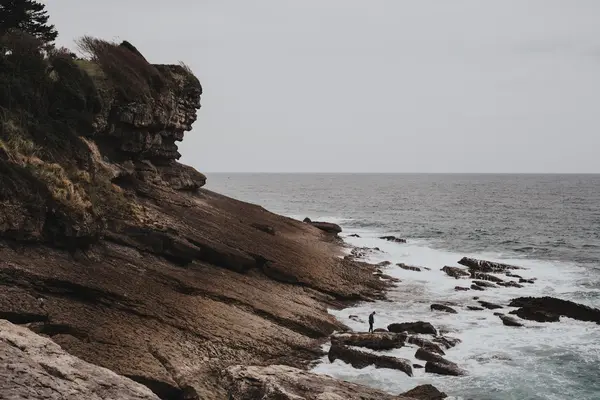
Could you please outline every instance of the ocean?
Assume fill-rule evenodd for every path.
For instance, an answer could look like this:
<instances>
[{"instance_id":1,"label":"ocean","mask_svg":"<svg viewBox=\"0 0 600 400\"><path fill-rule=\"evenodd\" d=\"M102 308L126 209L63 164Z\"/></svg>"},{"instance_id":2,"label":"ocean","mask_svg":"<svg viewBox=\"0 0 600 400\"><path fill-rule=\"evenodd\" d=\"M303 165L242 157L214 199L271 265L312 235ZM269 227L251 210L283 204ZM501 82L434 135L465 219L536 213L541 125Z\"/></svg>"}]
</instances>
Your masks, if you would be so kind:
<instances>
[{"instance_id":1,"label":"ocean","mask_svg":"<svg viewBox=\"0 0 600 400\"><path fill-rule=\"evenodd\" d=\"M396 393L406 391L419 384L430 383L452 395L452 399L498 400L503 399L600 400L600 325L561 318L561 322L543 324L525 320L525 328L506 327L492 311L466 311L465 305L476 305L473 296L503 305L515 297L548 295L600 308L600 175L489 175L467 174L209 174L206 188L238 199L261 205L270 211L299 219L308 218L341 224L345 241L356 246L379 247L383 252L370 255L369 262L387 261L431 268L417 272L390 266L384 272L403 281L388 294L391 301L362 304L343 310L330 310L336 317L355 330L367 330L365 323L349 319L350 314L366 320L370 311L376 311L376 327L385 327L391 322L429 321L463 342L446 352L446 357L469 371L466 377L443 377L416 370L413 378L394 370L367 368L358 370L340 361L330 363L326 358L315 364L314 371ZM503 262L528 268L519 274L538 280L523 288L500 288L479 292L456 292L453 286L466 283L451 278L439 270L446 265L454 266L464 256ZM430 311L429 304L442 301L453 302L460 313L450 314ZM405 347L387 353L414 360L414 348ZM408 239L408 244L391 243L377 238L384 235L393 235Z\"/></svg>"}]
</instances>

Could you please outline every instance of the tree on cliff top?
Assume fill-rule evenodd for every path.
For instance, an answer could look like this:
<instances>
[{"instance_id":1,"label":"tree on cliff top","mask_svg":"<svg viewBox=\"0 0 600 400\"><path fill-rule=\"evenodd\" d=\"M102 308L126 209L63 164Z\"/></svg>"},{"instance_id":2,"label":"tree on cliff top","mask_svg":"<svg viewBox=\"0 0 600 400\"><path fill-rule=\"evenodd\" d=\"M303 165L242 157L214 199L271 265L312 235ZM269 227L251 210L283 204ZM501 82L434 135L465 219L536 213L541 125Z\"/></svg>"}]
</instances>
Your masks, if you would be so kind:
<instances>
[{"instance_id":1,"label":"tree on cliff top","mask_svg":"<svg viewBox=\"0 0 600 400\"><path fill-rule=\"evenodd\" d=\"M40 40L46 44L50 44L55 40L58 35L54 25L48 23L49 17L44 4L33 0L0 0L0 37L13 30L22 31Z\"/></svg>"}]
</instances>

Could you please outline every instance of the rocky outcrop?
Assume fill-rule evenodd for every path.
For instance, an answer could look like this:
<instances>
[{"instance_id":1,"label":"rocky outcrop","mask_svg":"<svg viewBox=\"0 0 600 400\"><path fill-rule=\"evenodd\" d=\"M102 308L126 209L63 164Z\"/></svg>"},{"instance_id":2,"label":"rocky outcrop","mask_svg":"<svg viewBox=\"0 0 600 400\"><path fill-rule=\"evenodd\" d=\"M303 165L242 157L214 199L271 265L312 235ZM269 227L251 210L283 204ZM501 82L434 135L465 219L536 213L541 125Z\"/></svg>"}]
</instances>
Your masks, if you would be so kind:
<instances>
[{"instance_id":1,"label":"rocky outcrop","mask_svg":"<svg viewBox=\"0 0 600 400\"><path fill-rule=\"evenodd\" d=\"M506 282L498 283L498 285L505 287L512 287L519 288L523 288L524 286L514 281L508 281Z\"/></svg>"},{"instance_id":2,"label":"rocky outcrop","mask_svg":"<svg viewBox=\"0 0 600 400\"><path fill-rule=\"evenodd\" d=\"M481 306L490 310L499 309L503 308L503 306L493 303L485 301L478 301Z\"/></svg>"},{"instance_id":3,"label":"rocky outcrop","mask_svg":"<svg viewBox=\"0 0 600 400\"><path fill-rule=\"evenodd\" d=\"M440 400L446 396L430 385L419 386L408 392L398 395L393 395L348 382L339 381L325 375L319 375L282 365L272 365L267 367L251 366L234 366L227 369L224 373L224 383L227 388L232 399L239 400L377 400Z\"/></svg>"},{"instance_id":4,"label":"rocky outcrop","mask_svg":"<svg viewBox=\"0 0 600 400\"><path fill-rule=\"evenodd\" d=\"M407 240L402 238L399 238L395 236L381 236L383 237L379 237L379 239L397 243L407 243Z\"/></svg>"},{"instance_id":5,"label":"rocky outcrop","mask_svg":"<svg viewBox=\"0 0 600 400\"><path fill-rule=\"evenodd\" d=\"M448 266L444 266L441 270L443 271L450 276L455 278L456 279L465 278L470 276L469 272L461 268Z\"/></svg>"},{"instance_id":6,"label":"rocky outcrop","mask_svg":"<svg viewBox=\"0 0 600 400\"><path fill-rule=\"evenodd\" d=\"M419 272L421 271L421 268L414 266L410 266L403 263L402 263L395 264L402 269L407 270Z\"/></svg>"},{"instance_id":7,"label":"rocky outcrop","mask_svg":"<svg viewBox=\"0 0 600 400\"><path fill-rule=\"evenodd\" d=\"M480 285L473 284L470 288L473 290L479 291L483 291L486 289L482 286L478 286Z\"/></svg>"},{"instance_id":8,"label":"rocky outcrop","mask_svg":"<svg viewBox=\"0 0 600 400\"><path fill-rule=\"evenodd\" d=\"M522 297L511 300L509 304L512 307L519 307L528 309L520 313L525 316L531 316L535 315L541 317L540 312L562 316L579 320L600 323L600 309L593 308L588 306L569 301L551 297ZM553 317L547 317L554 321Z\"/></svg>"},{"instance_id":9,"label":"rocky outcrop","mask_svg":"<svg viewBox=\"0 0 600 400\"><path fill-rule=\"evenodd\" d=\"M425 365L425 371L431 373L439 374L439 375L462 376L467 375L467 372L459 367L455 364L450 363L443 363L428 361Z\"/></svg>"},{"instance_id":10,"label":"rocky outcrop","mask_svg":"<svg viewBox=\"0 0 600 400\"><path fill-rule=\"evenodd\" d=\"M467 267L471 270L476 271L487 273L501 272L505 272L508 270L513 270L524 269L520 267L507 264L475 259L467 257L463 257L458 263Z\"/></svg>"},{"instance_id":11,"label":"rocky outcrop","mask_svg":"<svg viewBox=\"0 0 600 400\"><path fill-rule=\"evenodd\" d=\"M525 326L516 319L516 318L499 313L498 315L501 320L502 320L503 324L507 326L517 327L521 327Z\"/></svg>"},{"instance_id":12,"label":"rocky outcrop","mask_svg":"<svg viewBox=\"0 0 600 400\"><path fill-rule=\"evenodd\" d=\"M438 336L433 339L433 341L440 344L446 348L447 349L453 348L454 347L462 342L460 339L446 336Z\"/></svg>"},{"instance_id":13,"label":"rocky outcrop","mask_svg":"<svg viewBox=\"0 0 600 400\"><path fill-rule=\"evenodd\" d=\"M457 312L456 310L451 307L445 305L439 304L432 304L429 308L433 311L441 311L449 313L456 314Z\"/></svg>"},{"instance_id":14,"label":"rocky outcrop","mask_svg":"<svg viewBox=\"0 0 600 400\"><path fill-rule=\"evenodd\" d=\"M307 220L309 221L304 221L315 227L329 234L336 235L342 232L342 228L338 225L333 223L327 222L313 221Z\"/></svg>"},{"instance_id":15,"label":"rocky outcrop","mask_svg":"<svg viewBox=\"0 0 600 400\"><path fill-rule=\"evenodd\" d=\"M505 282L500 278L495 276L487 273L479 272L475 271L471 271L471 278L486 281L498 283L500 283Z\"/></svg>"},{"instance_id":16,"label":"rocky outcrop","mask_svg":"<svg viewBox=\"0 0 600 400\"><path fill-rule=\"evenodd\" d=\"M560 318L558 314L542 310L540 310L530 307L523 307L512 311L508 314L513 314L523 319L530 320L538 322L559 322Z\"/></svg>"},{"instance_id":17,"label":"rocky outcrop","mask_svg":"<svg viewBox=\"0 0 600 400\"><path fill-rule=\"evenodd\" d=\"M469 310L476 311L481 311L485 309L483 307L473 306L467 306L468 311Z\"/></svg>"},{"instance_id":18,"label":"rocky outcrop","mask_svg":"<svg viewBox=\"0 0 600 400\"><path fill-rule=\"evenodd\" d=\"M119 375L105 368L90 364L68 353L50 339L39 336L25 327L17 326L5 320L0 320L0 396L4 399L62 399L77 400L84 399L99 400L103 399L144 400L160 400L157 396L146 387L127 378Z\"/></svg>"},{"instance_id":19,"label":"rocky outcrop","mask_svg":"<svg viewBox=\"0 0 600 400\"><path fill-rule=\"evenodd\" d=\"M433 342L426 339L415 336L409 336L406 340L407 343L416 345L422 349L426 350L433 353L444 355L445 353L441 347L437 344Z\"/></svg>"},{"instance_id":20,"label":"rocky outcrop","mask_svg":"<svg viewBox=\"0 0 600 400\"><path fill-rule=\"evenodd\" d=\"M413 376L411 363L407 360L389 356L375 354L353 349L349 347L332 342L331 348L328 353L328 358L331 363L338 359L352 365L354 367L360 369L372 365L378 368L396 369L404 372L409 376Z\"/></svg>"},{"instance_id":21,"label":"rocky outcrop","mask_svg":"<svg viewBox=\"0 0 600 400\"><path fill-rule=\"evenodd\" d=\"M480 281L476 280L472 283L480 287L487 288L497 288L498 286L493 283L486 281Z\"/></svg>"},{"instance_id":22,"label":"rocky outcrop","mask_svg":"<svg viewBox=\"0 0 600 400\"><path fill-rule=\"evenodd\" d=\"M407 338L407 334L388 333L390 332L381 333L377 332L375 333L350 333L336 334L331 337L331 342L342 345L368 348L374 350L386 350L403 347Z\"/></svg>"},{"instance_id":23,"label":"rocky outcrop","mask_svg":"<svg viewBox=\"0 0 600 400\"><path fill-rule=\"evenodd\" d=\"M431 334L435 335L437 332L434 326L427 322L418 321L416 322L396 323L388 325L388 331L398 333L406 332L410 333L425 334Z\"/></svg>"}]
</instances>

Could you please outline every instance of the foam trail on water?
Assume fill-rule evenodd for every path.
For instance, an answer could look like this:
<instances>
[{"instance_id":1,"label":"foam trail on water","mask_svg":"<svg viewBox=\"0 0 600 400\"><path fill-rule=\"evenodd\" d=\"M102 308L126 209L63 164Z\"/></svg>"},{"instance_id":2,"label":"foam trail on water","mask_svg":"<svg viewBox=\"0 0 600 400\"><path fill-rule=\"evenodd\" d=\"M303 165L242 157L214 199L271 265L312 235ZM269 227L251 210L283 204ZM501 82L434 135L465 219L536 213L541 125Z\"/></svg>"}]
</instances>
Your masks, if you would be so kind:
<instances>
[{"instance_id":1,"label":"foam trail on water","mask_svg":"<svg viewBox=\"0 0 600 400\"><path fill-rule=\"evenodd\" d=\"M396 393L406 391L419 384L431 383L459 398L513 399L540 399L563 400L566 395L585 400L598 400L600 393L600 325L563 318L559 323L541 323L522 321L526 326L522 328L508 327L493 313L497 311L507 313L513 309L506 306L511 298L526 296L553 296L595 306L591 301L598 298L599 290L579 285L587 271L574 264L518 258L500 253L462 254L431 248L426 241L410 241L406 244L387 242L377 237L384 235L365 230L355 230L361 238L345 237L346 242L358 247L377 247L382 250L369 256L369 262L388 261L429 268L420 272L405 270L393 265L382 269L386 273L403 281L387 295L391 302L378 302L362 304L342 310L332 310L331 313L355 331L365 331L369 325L349 319L349 315L357 315L365 321L372 310L377 312L375 327L385 327L392 322L428 321L451 336L461 339L462 343L446 352L446 357L469 371L469 376L458 378L427 374L421 369L415 369L415 376L411 378L401 372L370 367L358 370L340 361L329 363L325 358L315 367L315 371ZM453 279L440 270L444 265L455 266L463 256L467 256L522 266L525 270L512 271L526 278L537 278L534 284L524 284L523 288L501 287L484 291L455 291L455 286L471 287L471 279ZM468 311L466 305L479 305L473 296L505 306L501 310ZM416 363L425 363L414 359L415 347L406 347L384 353L406 358ZM430 305L436 302L449 302L459 313L431 312ZM585 385L579 384L588 374L589 382ZM512 279L497 275L506 280Z\"/></svg>"}]
</instances>

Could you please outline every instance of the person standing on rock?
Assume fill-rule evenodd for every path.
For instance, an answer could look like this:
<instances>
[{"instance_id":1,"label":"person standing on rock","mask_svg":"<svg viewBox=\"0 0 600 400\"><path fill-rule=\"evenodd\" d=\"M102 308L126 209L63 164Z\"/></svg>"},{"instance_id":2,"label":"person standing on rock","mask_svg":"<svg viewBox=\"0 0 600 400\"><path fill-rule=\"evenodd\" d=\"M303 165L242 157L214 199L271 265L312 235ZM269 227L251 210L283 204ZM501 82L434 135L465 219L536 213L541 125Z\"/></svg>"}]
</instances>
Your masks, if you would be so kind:
<instances>
[{"instance_id":1,"label":"person standing on rock","mask_svg":"<svg viewBox=\"0 0 600 400\"><path fill-rule=\"evenodd\" d=\"M371 333L373 332L374 318L375 312L372 312L369 316L369 333Z\"/></svg>"}]
</instances>

